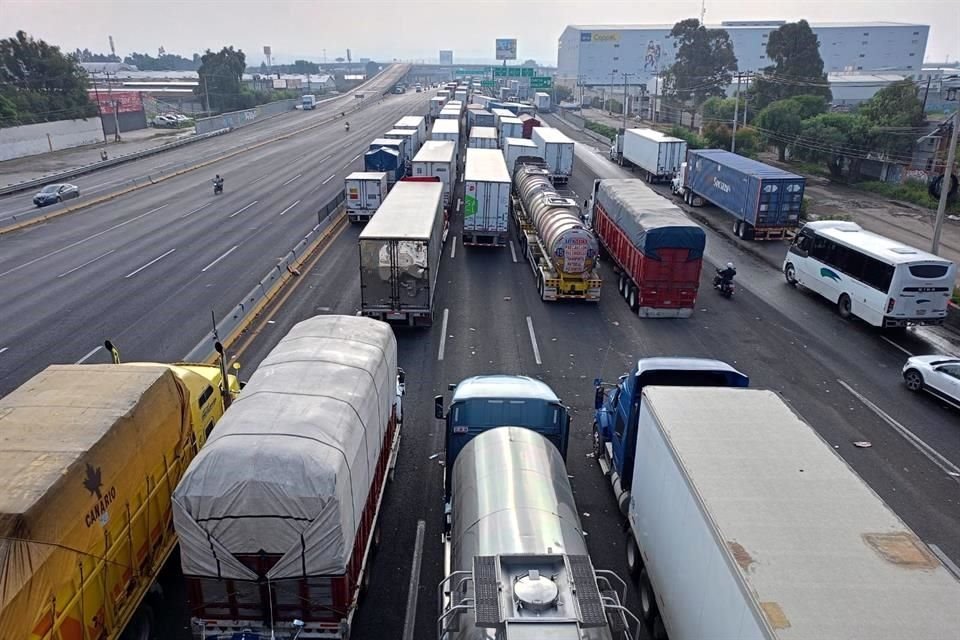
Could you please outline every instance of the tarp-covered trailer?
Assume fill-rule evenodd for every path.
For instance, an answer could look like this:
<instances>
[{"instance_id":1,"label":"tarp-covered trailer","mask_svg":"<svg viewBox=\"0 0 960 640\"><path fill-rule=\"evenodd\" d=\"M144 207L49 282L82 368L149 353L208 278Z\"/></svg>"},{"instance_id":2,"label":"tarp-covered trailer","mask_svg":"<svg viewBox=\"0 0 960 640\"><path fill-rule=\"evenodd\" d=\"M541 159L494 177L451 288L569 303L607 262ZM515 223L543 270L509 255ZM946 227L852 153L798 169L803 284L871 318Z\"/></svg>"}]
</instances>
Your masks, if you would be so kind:
<instances>
[{"instance_id":1,"label":"tarp-covered trailer","mask_svg":"<svg viewBox=\"0 0 960 640\"><path fill-rule=\"evenodd\" d=\"M293 638L293 620L303 622L303 638L347 638L378 535L377 524L382 498L399 445L397 344L390 325L360 316L318 316L296 324L257 368L173 493L173 522L181 541L181 565L187 581L189 605L195 625L207 637L225 637L249 628L262 637Z\"/></svg>"}]
</instances>

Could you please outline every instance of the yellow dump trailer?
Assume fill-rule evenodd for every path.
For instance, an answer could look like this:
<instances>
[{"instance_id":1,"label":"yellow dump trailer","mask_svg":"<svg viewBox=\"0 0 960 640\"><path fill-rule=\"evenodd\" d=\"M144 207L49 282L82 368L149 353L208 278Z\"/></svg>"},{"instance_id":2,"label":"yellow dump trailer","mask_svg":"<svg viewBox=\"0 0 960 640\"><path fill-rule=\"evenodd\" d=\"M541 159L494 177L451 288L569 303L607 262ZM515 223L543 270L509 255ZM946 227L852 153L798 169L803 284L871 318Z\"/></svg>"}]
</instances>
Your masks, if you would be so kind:
<instances>
[{"instance_id":1,"label":"yellow dump trailer","mask_svg":"<svg viewBox=\"0 0 960 640\"><path fill-rule=\"evenodd\" d=\"M0 400L0 638L7 640L114 640L136 616L136 626L150 625L151 613L139 605L176 543L171 517L171 495L185 469L223 411L219 367L199 365L123 364L115 365L52 365ZM230 389L237 390L237 382L231 375Z\"/></svg>"}]
</instances>

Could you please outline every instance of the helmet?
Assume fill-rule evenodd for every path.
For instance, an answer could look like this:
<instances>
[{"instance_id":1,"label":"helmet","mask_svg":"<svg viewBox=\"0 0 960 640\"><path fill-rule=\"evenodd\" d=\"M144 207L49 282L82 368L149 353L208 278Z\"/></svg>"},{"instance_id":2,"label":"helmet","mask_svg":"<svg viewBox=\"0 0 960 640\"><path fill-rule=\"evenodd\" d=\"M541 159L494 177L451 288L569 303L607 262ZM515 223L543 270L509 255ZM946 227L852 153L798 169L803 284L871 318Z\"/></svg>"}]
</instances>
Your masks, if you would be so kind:
<instances>
[{"instance_id":1,"label":"helmet","mask_svg":"<svg viewBox=\"0 0 960 640\"><path fill-rule=\"evenodd\" d=\"M734 265L733 262L728 262L725 266L729 269L734 269Z\"/></svg>"}]
</instances>

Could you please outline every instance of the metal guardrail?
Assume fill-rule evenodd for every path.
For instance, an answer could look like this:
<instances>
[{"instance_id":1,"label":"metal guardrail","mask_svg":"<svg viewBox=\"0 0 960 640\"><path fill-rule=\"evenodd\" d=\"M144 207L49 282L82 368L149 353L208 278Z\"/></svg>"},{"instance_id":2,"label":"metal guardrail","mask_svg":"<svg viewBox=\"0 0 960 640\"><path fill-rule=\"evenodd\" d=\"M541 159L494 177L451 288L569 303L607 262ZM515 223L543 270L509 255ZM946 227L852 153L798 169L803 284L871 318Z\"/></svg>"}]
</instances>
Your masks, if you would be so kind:
<instances>
[{"instance_id":1,"label":"metal guardrail","mask_svg":"<svg viewBox=\"0 0 960 640\"><path fill-rule=\"evenodd\" d=\"M200 362L208 360L215 353L214 344L217 339L224 341L239 327L249 322L251 314L258 310L260 306L274 294L273 288L289 275L297 262L304 257L315 240L329 228L345 200L345 195L343 191L317 211L317 224L271 269L229 313L217 322L215 331L210 331L183 359L187 362Z\"/></svg>"},{"instance_id":2,"label":"metal guardrail","mask_svg":"<svg viewBox=\"0 0 960 640\"><path fill-rule=\"evenodd\" d=\"M200 134L148 149L118 156L107 160L94 163L65 171L47 175L34 179L0 187L0 196L21 192L51 183L59 182L71 178L102 169L132 161L227 133L233 129L226 128L204 134Z\"/></svg>"}]
</instances>

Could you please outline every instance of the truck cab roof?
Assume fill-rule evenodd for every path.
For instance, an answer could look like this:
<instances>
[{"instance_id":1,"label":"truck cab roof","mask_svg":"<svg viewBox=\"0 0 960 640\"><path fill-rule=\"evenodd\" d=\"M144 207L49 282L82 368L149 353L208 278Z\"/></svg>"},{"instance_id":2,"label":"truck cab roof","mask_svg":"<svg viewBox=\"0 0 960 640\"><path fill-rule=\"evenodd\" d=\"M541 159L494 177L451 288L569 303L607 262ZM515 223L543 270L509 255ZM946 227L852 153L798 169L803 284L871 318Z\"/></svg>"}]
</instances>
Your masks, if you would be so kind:
<instances>
[{"instance_id":1,"label":"truck cab roof","mask_svg":"<svg viewBox=\"0 0 960 640\"><path fill-rule=\"evenodd\" d=\"M651 357L639 359L632 375L642 377L647 374L669 371L675 371L682 375L688 375L692 372L701 372L715 375L725 380L717 386L727 386L744 387L748 386L749 377L721 360L692 357ZM679 380L671 384L680 384Z\"/></svg>"},{"instance_id":2,"label":"truck cab roof","mask_svg":"<svg viewBox=\"0 0 960 640\"><path fill-rule=\"evenodd\" d=\"M457 385L453 395L452 402L456 402L480 398L496 398L529 399L559 403L560 399L550 387L541 381L525 376L497 375L484 375L466 378Z\"/></svg>"}]
</instances>

